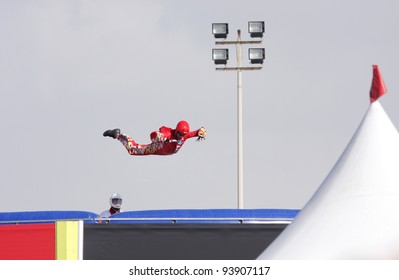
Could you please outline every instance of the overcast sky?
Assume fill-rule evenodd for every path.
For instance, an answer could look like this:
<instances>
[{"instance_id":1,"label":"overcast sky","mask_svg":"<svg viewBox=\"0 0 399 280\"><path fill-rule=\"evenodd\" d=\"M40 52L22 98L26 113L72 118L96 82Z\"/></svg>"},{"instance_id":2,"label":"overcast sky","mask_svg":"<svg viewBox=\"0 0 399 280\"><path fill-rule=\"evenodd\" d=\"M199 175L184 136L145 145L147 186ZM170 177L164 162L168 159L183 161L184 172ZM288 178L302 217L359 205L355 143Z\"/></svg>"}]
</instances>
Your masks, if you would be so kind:
<instances>
[{"instance_id":1,"label":"overcast sky","mask_svg":"<svg viewBox=\"0 0 399 280\"><path fill-rule=\"evenodd\" d=\"M186 1L91 0L79 1L26 1L0 0L0 122L1 126L0 165L0 211L55 210L82 210L98 213L109 207L108 200L112 193L119 192L124 198L123 210L237 208L237 106L236 75L234 71L216 71L210 52L215 46L211 30L212 22L229 22L229 39L236 40L236 29L242 29L242 39L248 39L247 22L253 20L265 20L266 30L262 46L267 51L263 70L243 72L244 188L244 208L281 208L298 209L303 207L328 174L356 130L368 108L373 63L379 66L389 93L379 100L395 126L399 125L399 84L398 79L399 51L399 1L341 0L321 1L317 0L221 1L210 0ZM208 130L207 141L188 140L178 154L163 157L157 156L131 157L118 141L101 136L104 130L118 127L140 143L149 143L149 133L163 125L173 127L182 119L187 120L193 130L203 126ZM232 45L229 66L236 66L235 49ZM243 53L246 62L247 45Z\"/></svg>"}]
</instances>

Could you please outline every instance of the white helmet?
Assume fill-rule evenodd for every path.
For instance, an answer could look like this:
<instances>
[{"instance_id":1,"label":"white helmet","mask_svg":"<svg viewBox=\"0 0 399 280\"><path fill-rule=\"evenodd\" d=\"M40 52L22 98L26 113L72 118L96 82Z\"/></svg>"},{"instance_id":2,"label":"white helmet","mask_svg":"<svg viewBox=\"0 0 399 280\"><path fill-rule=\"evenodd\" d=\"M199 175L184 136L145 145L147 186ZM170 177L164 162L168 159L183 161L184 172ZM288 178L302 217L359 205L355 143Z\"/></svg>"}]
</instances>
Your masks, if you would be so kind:
<instances>
[{"instance_id":1,"label":"white helmet","mask_svg":"<svg viewBox=\"0 0 399 280\"><path fill-rule=\"evenodd\" d=\"M111 207L115 208L116 209L120 209L122 205L122 198L120 194L117 193L113 194L110 198L110 203Z\"/></svg>"}]
</instances>

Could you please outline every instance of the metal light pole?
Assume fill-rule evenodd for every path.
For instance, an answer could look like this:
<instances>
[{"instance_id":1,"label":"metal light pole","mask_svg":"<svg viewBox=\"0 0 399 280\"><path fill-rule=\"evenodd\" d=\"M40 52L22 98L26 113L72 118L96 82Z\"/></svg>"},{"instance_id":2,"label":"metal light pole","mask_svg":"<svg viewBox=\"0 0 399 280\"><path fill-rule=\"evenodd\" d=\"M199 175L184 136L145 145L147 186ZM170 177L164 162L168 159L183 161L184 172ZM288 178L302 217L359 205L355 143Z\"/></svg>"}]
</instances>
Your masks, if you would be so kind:
<instances>
[{"instance_id":1,"label":"metal light pole","mask_svg":"<svg viewBox=\"0 0 399 280\"><path fill-rule=\"evenodd\" d=\"M232 44L236 45L236 49L237 67L217 67L216 70L233 70L237 71L237 192L238 196L237 198L238 208L243 210L244 206L244 198L243 200L244 192L243 167L243 128L242 121L243 117L242 102L242 70L259 70L263 67L242 67L242 44L259 44L263 41L241 41L241 31L237 30L237 41L216 41L215 44L218 45L227 45ZM228 55L227 56L225 63L227 63Z\"/></svg>"},{"instance_id":2,"label":"metal light pole","mask_svg":"<svg viewBox=\"0 0 399 280\"><path fill-rule=\"evenodd\" d=\"M242 65L242 55L241 38L241 34L240 30L237 30L237 42L236 46L237 64L237 69L238 67L237 74L237 177L238 209L244 209L243 194L244 196L243 187L243 137L242 114L242 71L240 68Z\"/></svg>"}]
</instances>

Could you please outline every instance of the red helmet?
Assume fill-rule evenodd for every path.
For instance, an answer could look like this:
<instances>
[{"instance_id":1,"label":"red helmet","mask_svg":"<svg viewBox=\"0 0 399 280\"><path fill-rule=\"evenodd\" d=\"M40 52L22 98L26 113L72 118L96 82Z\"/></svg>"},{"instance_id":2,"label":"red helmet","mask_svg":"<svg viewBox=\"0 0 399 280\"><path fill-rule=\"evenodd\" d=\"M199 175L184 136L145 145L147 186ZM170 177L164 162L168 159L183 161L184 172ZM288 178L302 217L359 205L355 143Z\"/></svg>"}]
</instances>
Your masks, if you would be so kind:
<instances>
[{"instance_id":1,"label":"red helmet","mask_svg":"<svg viewBox=\"0 0 399 280\"><path fill-rule=\"evenodd\" d=\"M176 127L176 133L177 133L182 136L186 135L190 130L188 122L184 121L180 121L180 123L179 121Z\"/></svg>"}]
</instances>

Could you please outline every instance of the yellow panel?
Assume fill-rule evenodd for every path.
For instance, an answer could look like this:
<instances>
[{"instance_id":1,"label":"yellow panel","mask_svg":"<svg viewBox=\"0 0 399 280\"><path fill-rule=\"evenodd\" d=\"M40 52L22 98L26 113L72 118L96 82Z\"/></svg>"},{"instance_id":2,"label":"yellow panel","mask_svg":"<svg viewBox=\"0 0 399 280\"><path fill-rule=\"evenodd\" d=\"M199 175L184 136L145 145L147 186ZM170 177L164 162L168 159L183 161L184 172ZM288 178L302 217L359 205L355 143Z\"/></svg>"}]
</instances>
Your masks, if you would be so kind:
<instances>
[{"instance_id":1,"label":"yellow panel","mask_svg":"<svg viewBox=\"0 0 399 280\"><path fill-rule=\"evenodd\" d=\"M79 226L79 221L56 221L56 260L78 260L78 250L79 232L78 234Z\"/></svg>"}]
</instances>

